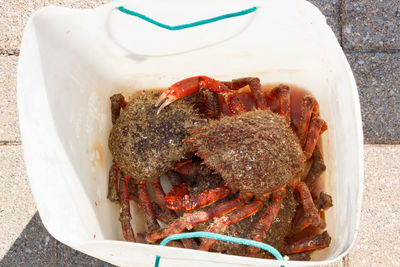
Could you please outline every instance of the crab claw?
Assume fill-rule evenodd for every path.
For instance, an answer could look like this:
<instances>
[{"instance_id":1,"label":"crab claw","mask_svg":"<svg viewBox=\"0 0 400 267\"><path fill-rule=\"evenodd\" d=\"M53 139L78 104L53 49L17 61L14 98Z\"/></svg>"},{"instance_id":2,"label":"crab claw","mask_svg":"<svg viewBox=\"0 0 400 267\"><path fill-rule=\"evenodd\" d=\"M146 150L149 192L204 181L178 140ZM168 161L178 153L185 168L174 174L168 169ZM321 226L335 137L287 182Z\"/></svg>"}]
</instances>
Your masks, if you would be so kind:
<instances>
[{"instance_id":1,"label":"crab claw","mask_svg":"<svg viewBox=\"0 0 400 267\"><path fill-rule=\"evenodd\" d=\"M230 90L225 84L221 82L206 76L195 76L180 81L176 83L171 86L160 96L155 105L157 108L165 99L165 102L158 108L157 114L159 114L162 109L171 103L176 100L193 94L198 92L203 89L206 89L210 91L215 93L222 94L228 107L232 114L236 114L240 111L245 111L245 107L240 101Z\"/></svg>"},{"instance_id":2,"label":"crab claw","mask_svg":"<svg viewBox=\"0 0 400 267\"><path fill-rule=\"evenodd\" d=\"M163 108L164 108L174 101L179 99L193 94L201 90L201 89L205 88L205 84L204 79L212 79L205 76L195 76L180 81L172 85L165 91L161 95L157 101L155 105L156 107L160 106L157 112L158 115Z\"/></svg>"},{"instance_id":3,"label":"crab claw","mask_svg":"<svg viewBox=\"0 0 400 267\"><path fill-rule=\"evenodd\" d=\"M169 88L161 94L161 95L158 99L155 105L155 107L156 107L160 106L158 110L157 111L157 116L161 111L161 110L165 108L167 106L174 101L178 99L173 94L173 90L172 90ZM165 101L165 102L162 101L166 100ZM160 105L161 103L161 107Z\"/></svg>"}]
</instances>

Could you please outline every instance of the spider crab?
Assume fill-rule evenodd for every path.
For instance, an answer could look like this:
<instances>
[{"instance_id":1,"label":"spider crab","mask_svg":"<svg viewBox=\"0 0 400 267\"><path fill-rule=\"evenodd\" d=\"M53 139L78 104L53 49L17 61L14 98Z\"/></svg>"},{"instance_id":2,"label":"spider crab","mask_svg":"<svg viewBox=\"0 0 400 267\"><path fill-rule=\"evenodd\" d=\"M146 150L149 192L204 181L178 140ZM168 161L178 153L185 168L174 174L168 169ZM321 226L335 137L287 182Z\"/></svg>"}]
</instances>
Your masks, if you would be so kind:
<instances>
[{"instance_id":1,"label":"spider crab","mask_svg":"<svg viewBox=\"0 0 400 267\"><path fill-rule=\"evenodd\" d=\"M262 92L259 78L244 78L227 82L221 82L205 76L196 76L177 82L163 92L156 103L159 107L158 114L167 106L173 102L203 90L208 90L219 95L219 106L229 115L217 120L210 120L207 124L189 129L191 135L183 141L192 145L196 155L201 158L206 166L218 173L224 181L225 185L193 195L189 194L185 184L176 185L164 198L168 209L191 211L205 207L233 193L237 193L238 197L201 210L188 213L165 228L151 232L146 235L147 241L154 242L169 235L179 233L186 229L191 229L196 225L214 218L208 229L209 232L225 232L228 227L256 213L266 206L264 213L252 230L250 236L253 240L262 241L281 208L288 187L292 187L299 192L303 208L303 224L324 228L324 223L314 203L308 186L302 179L307 168L307 161L312 155L320 134L327 129L327 125L319 116L318 102L310 95L303 97L301 116L297 126L292 123L289 88L283 85L276 87L267 96ZM300 243L301 250L287 249L287 254L327 247L330 241L329 235L325 234L315 237L319 242ZM249 84L251 97L254 101L252 105L245 104L235 91ZM208 250L216 240L204 239L198 249ZM274 101L279 103L279 114L271 112L269 107ZM252 246L249 254L254 257L260 250Z\"/></svg>"}]
</instances>

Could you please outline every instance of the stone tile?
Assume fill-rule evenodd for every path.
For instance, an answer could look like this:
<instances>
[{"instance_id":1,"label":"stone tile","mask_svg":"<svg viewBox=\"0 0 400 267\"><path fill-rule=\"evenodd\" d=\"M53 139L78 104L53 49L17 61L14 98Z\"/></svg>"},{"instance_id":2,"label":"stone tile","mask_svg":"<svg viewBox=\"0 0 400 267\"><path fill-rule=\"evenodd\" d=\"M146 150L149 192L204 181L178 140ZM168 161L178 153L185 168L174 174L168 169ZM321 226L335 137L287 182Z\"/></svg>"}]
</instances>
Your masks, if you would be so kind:
<instances>
[{"instance_id":1,"label":"stone tile","mask_svg":"<svg viewBox=\"0 0 400 267\"><path fill-rule=\"evenodd\" d=\"M365 143L373 143L400 144L400 138L400 53L371 53L347 52L346 54L355 75L360 97Z\"/></svg>"},{"instance_id":2,"label":"stone tile","mask_svg":"<svg viewBox=\"0 0 400 267\"><path fill-rule=\"evenodd\" d=\"M0 146L0 237L0 258L3 257L11 245L17 238L36 211L36 207L31 193L29 183L27 179L24 163L22 156L22 150L20 145L8 146Z\"/></svg>"},{"instance_id":3,"label":"stone tile","mask_svg":"<svg viewBox=\"0 0 400 267\"><path fill-rule=\"evenodd\" d=\"M345 49L400 49L400 0L370 1L372 0L359 0L357 1L344 1L343 28L343 45Z\"/></svg>"},{"instance_id":4,"label":"stone tile","mask_svg":"<svg viewBox=\"0 0 400 267\"><path fill-rule=\"evenodd\" d=\"M55 240L47 231L44 227L37 212L27 177L22 154L22 149L21 145L0 145L0 266L108 266L112 266L82 253L76 251Z\"/></svg>"},{"instance_id":5,"label":"stone tile","mask_svg":"<svg viewBox=\"0 0 400 267\"><path fill-rule=\"evenodd\" d=\"M338 14L339 2L339 0L309 0L307 1L311 3L314 5L319 8L324 15L329 15Z\"/></svg>"},{"instance_id":6,"label":"stone tile","mask_svg":"<svg viewBox=\"0 0 400 267\"><path fill-rule=\"evenodd\" d=\"M16 96L16 69L17 65L18 57L14 56L7 56L9 57L0 56L0 94L1 98L0 105L0 141L15 141L20 139L19 131L18 116Z\"/></svg>"},{"instance_id":7,"label":"stone tile","mask_svg":"<svg viewBox=\"0 0 400 267\"><path fill-rule=\"evenodd\" d=\"M79 252L59 242L50 235L44 227L38 213L36 213L14 243L7 252L3 259L0 260L0 266L105 266L114 266Z\"/></svg>"},{"instance_id":8,"label":"stone tile","mask_svg":"<svg viewBox=\"0 0 400 267\"><path fill-rule=\"evenodd\" d=\"M41 223L38 213L36 213L15 241L10 247L3 258L0 261L0 266L55 266L56 262L56 240L50 236Z\"/></svg>"},{"instance_id":9,"label":"stone tile","mask_svg":"<svg viewBox=\"0 0 400 267\"><path fill-rule=\"evenodd\" d=\"M400 266L400 241L399 237L400 229L400 207L398 204L400 197L400 145L385 146L369 145L364 146L365 152L365 176L361 219L358 236L349 256L349 266Z\"/></svg>"},{"instance_id":10,"label":"stone tile","mask_svg":"<svg viewBox=\"0 0 400 267\"><path fill-rule=\"evenodd\" d=\"M8 0L0 0L0 54L11 54L8 52L15 53L19 48L23 30L27 21L34 11L48 5L57 5L74 8L93 8L109 2L112 0L85 0L81 1L67 0L37 0L33 1L17 0L10 1Z\"/></svg>"},{"instance_id":11,"label":"stone tile","mask_svg":"<svg viewBox=\"0 0 400 267\"><path fill-rule=\"evenodd\" d=\"M55 261L57 266L93 266L110 267L114 266L114 265L107 263L75 250L57 241L56 242L56 261Z\"/></svg>"}]
</instances>

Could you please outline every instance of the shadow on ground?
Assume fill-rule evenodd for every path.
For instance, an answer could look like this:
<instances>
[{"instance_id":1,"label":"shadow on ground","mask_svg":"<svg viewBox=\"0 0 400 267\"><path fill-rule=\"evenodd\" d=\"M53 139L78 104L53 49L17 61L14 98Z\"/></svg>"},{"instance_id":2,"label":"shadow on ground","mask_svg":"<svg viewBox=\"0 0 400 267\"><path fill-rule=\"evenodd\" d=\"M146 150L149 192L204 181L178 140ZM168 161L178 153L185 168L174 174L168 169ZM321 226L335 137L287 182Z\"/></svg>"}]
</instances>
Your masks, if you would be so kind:
<instances>
[{"instance_id":1,"label":"shadow on ground","mask_svg":"<svg viewBox=\"0 0 400 267\"><path fill-rule=\"evenodd\" d=\"M36 213L0 262L0 266L108 266L114 266L77 251L59 242L50 235L44 227L37 211Z\"/></svg>"}]
</instances>

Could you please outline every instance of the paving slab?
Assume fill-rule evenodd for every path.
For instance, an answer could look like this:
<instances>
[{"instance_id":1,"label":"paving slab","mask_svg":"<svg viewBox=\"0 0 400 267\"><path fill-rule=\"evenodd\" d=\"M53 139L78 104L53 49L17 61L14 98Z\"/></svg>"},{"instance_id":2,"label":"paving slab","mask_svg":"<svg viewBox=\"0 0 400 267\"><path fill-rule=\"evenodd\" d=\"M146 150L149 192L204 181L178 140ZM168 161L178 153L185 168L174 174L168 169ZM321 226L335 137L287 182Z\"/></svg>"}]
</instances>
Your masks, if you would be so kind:
<instances>
[{"instance_id":1,"label":"paving slab","mask_svg":"<svg viewBox=\"0 0 400 267\"><path fill-rule=\"evenodd\" d=\"M324 15L331 15L338 14L339 6L339 1L341 0L307 0L314 5L319 8Z\"/></svg>"},{"instance_id":2,"label":"paving slab","mask_svg":"<svg viewBox=\"0 0 400 267\"><path fill-rule=\"evenodd\" d=\"M0 141L15 141L20 140L16 95L16 72L18 57L14 56L0 56L0 94L1 98L0 105Z\"/></svg>"},{"instance_id":3,"label":"paving slab","mask_svg":"<svg viewBox=\"0 0 400 267\"><path fill-rule=\"evenodd\" d=\"M342 40L340 24L339 16L337 15L326 15L326 19L327 23L330 27L334 33L339 43L340 44L341 44Z\"/></svg>"},{"instance_id":4,"label":"paving slab","mask_svg":"<svg viewBox=\"0 0 400 267\"><path fill-rule=\"evenodd\" d=\"M38 213L35 213L18 238L12 245L4 257L0 261L0 266L95 266L110 267L114 266L79 252L59 242L50 235L44 227Z\"/></svg>"},{"instance_id":5,"label":"paving slab","mask_svg":"<svg viewBox=\"0 0 400 267\"><path fill-rule=\"evenodd\" d=\"M74 8L93 8L109 2L112 0L84 0L80 1L70 0L37 0L33 1L17 0L0 0L0 54L9 54L18 53L24 27L30 16L37 10L45 6L52 5L56 5Z\"/></svg>"},{"instance_id":6,"label":"paving slab","mask_svg":"<svg viewBox=\"0 0 400 267\"><path fill-rule=\"evenodd\" d=\"M400 199L400 145L389 146L365 145L365 174L363 198L360 227L358 236L349 256L349 266L371 266L375 267L400 266L400 241L399 237L400 229L400 207L398 203Z\"/></svg>"},{"instance_id":7,"label":"paving slab","mask_svg":"<svg viewBox=\"0 0 400 267\"><path fill-rule=\"evenodd\" d=\"M32 219L27 224L16 240L12 244L4 256L0 261L0 266L56 266L56 250L55 239L50 236L43 226L37 212Z\"/></svg>"},{"instance_id":8,"label":"paving slab","mask_svg":"<svg viewBox=\"0 0 400 267\"><path fill-rule=\"evenodd\" d=\"M373 53L347 52L346 55L353 70L359 91L365 143L400 144L400 53L389 53L381 52Z\"/></svg>"},{"instance_id":9,"label":"paving slab","mask_svg":"<svg viewBox=\"0 0 400 267\"><path fill-rule=\"evenodd\" d=\"M400 0L370 1L372 0L358 0L356 1L344 1L343 12L343 48L348 49L400 49Z\"/></svg>"},{"instance_id":10,"label":"paving slab","mask_svg":"<svg viewBox=\"0 0 400 267\"><path fill-rule=\"evenodd\" d=\"M108 266L112 266L82 253L78 252L54 239L47 231L44 227L37 212L27 177L22 154L22 146L18 145L0 145L0 266Z\"/></svg>"},{"instance_id":11,"label":"paving slab","mask_svg":"<svg viewBox=\"0 0 400 267\"><path fill-rule=\"evenodd\" d=\"M0 145L0 241L0 260L6 253L10 246L19 235L32 217L36 211L36 207L34 203L26 173L24 163L22 156L22 149L20 145Z\"/></svg>"}]
</instances>

